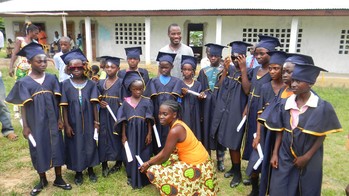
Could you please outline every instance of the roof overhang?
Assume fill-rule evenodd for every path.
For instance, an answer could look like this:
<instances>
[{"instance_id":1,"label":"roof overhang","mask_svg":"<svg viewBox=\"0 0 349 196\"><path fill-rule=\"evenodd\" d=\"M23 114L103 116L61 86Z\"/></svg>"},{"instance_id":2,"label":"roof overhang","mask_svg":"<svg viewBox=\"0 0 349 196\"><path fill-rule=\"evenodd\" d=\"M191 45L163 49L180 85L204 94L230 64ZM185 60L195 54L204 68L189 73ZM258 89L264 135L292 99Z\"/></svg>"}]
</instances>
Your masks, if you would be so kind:
<instances>
[{"instance_id":1,"label":"roof overhang","mask_svg":"<svg viewBox=\"0 0 349 196\"><path fill-rule=\"evenodd\" d=\"M319 0L294 0L290 1L274 0L218 0L213 2L210 0L190 1L186 0L166 1L152 0L132 0L125 2L105 0L90 1L82 0L13 0L0 3L0 16L20 16L24 15L31 16L54 16L58 15L79 16L205 16L238 16L295 16L349 16L349 1L345 0L317 1Z\"/></svg>"}]
</instances>

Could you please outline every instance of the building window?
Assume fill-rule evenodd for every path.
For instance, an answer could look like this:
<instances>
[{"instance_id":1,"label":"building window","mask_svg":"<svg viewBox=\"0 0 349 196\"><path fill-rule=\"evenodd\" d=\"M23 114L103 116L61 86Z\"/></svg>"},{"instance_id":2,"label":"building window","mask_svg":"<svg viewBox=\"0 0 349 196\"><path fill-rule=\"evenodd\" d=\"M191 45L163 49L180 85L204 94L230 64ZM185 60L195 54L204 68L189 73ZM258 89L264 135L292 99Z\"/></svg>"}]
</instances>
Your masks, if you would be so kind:
<instances>
[{"instance_id":1,"label":"building window","mask_svg":"<svg viewBox=\"0 0 349 196\"><path fill-rule=\"evenodd\" d=\"M115 43L117 44L121 44L140 45L145 45L145 23L115 23Z\"/></svg>"},{"instance_id":2,"label":"building window","mask_svg":"<svg viewBox=\"0 0 349 196\"><path fill-rule=\"evenodd\" d=\"M279 39L281 46L280 48L279 46L279 50L287 52L289 51L289 45L291 33L291 29L265 29L259 28L261 29L253 28L243 28L242 37L242 41L254 44L258 43L258 35L260 34L272 36L279 38ZM302 34L303 30L299 28L298 33L298 37L296 45L296 50L298 53L301 52L301 48Z\"/></svg>"},{"instance_id":3,"label":"building window","mask_svg":"<svg viewBox=\"0 0 349 196\"><path fill-rule=\"evenodd\" d=\"M339 48L339 52L337 53L342 54L349 54L349 30L342 30L340 36Z\"/></svg>"}]
</instances>

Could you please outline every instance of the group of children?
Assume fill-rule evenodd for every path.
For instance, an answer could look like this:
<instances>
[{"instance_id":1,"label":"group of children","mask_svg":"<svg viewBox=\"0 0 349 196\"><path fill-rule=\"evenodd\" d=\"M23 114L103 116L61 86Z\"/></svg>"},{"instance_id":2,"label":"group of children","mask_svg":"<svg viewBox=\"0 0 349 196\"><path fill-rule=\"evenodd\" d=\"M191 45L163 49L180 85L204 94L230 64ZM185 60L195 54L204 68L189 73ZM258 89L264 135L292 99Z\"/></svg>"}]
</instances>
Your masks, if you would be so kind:
<instances>
[{"instance_id":1,"label":"group of children","mask_svg":"<svg viewBox=\"0 0 349 196\"><path fill-rule=\"evenodd\" d=\"M94 82L89 79L89 66L83 53L78 49L63 54L61 58L66 65L66 73L72 77L59 83L56 77L45 72L47 59L40 45L35 43L28 44L17 54L27 58L32 67L32 72L17 82L6 99L7 102L22 105L23 131L25 138L33 137L37 144L29 142L30 151L32 162L40 177L40 183L34 187L31 194L36 195L48 184L44 173L51 167L55 167L56 177L54 185L67 190L71 189L71 185L66 183L61 176L61 165L66 164L68 169L76 172L74 182L78 185L83 184L83 172L86 168L91 182L98 181L93 168L102 162L102 175L105 177L121 169L122 163L126 165L127 183L134 188L140 188L150 183L145 174L139 173L136 155L145 161L161 151L165 144L169 128L161 125L158 118L159 106L165 101L170 99L179 102L183 107L182 119L188 125L210 154L211 150L216 150L218 171L224 172L224 149L229 148L232 168L224 174L225 179L233 176L229 186L235 187L242 183L241 158L249 161L247 169L248 178L243 181L245 185L253 184L251 195L296 195L300 194L320 195L322 170L323 142L326 134L343 130L331 105L317 96L311 89L320 71L325 71L315 66L311 57L299 54L288 54L274 49L281 44L276 37L261 35L254 54L260 66L251 69L246 67L246 50L251 44L239 41L231 42L231 54L221 65L223 45L207 44L210 49L209 61L211 65L200 70L197 80L194 79L197 66L195 57L183 55L181 65L183 80L170 75L176 54L159 52L157 58L159 69L158 76L149 79L148 70L137 67L140 61L141 47L125 48L129 68L120 71L120 57L103 56L104 70L107 78ZM115 161L115 165L109 169L108 161ZM129 147L131 158L127 156L126 147Z\"/></svg>"}]
</instances>

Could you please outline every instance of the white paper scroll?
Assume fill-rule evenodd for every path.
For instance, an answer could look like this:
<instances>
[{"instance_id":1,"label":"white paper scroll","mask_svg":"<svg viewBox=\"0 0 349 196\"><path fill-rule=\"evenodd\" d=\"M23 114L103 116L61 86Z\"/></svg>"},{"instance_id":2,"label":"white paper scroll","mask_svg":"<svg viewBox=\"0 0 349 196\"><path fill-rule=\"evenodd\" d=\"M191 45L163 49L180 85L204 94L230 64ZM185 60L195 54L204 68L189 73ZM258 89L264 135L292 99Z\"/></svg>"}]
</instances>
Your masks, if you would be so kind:
<instances>
[{"instance_id":1,"label":"white paper scroll","mask_svg":"<svg viewBox=\"0 0 349 196\"><path fill-rule=\"evenodd\" d=\"M239 132L244 124L246 120L246 115L244 115L244 116L239 124L237 128L237 132Z\"/></svg>"},{"instance_id":2,"label":"white paper scroll","mask_svg":"<svg viewBox=\"0 0 349 196\"><path fill-rule=\"evenodd\" d=\"M200 96L200 93L190 90L187 90L187 93L197 96ZM203 97L206 98L206 95Z\"/></svg>"},{"instance_id":3,"label":"white paper scroll","mask_svg":"<svg viewBox=\"0 0 349 196\"><path fill-rule=\"evenodd\" d=\"M32 135L33 134L29 134L28 137L29 141L32 143L33 147L36 147L36 142Z\"/></svg>"},{"instance_id":4,"label":"white paper scroll","mask_svg":"<svg viewBox=\"0 0 349 196\"><path fill-rule=\"evenodd\" d=\"M133 160L130 148L127 140L124 145L125 150L126 152L127 160L128 162L132 162Z\"/></svg>"},{"instance_id":5,"label":"white paper scroll","mask_svg":"<svg viewBox=\"0 0 349 196\"><path fill-rule=\"evenodd\" d=\"M259 166L262 162L264 157L260 143L259 142L257 146L257 150L259 157L259 158L253 167L254 170L257 170ZM255 134L254 132L253 137L256 138L256 133Z\"/></svg>"},{"instance_id":6,"label":"white paper scroll","mask_svg":"<svg viewBox=\"0 0 349 196\"><path fill-rule=\"evenodd\" d=\"M135 155L136 158L140 166L142 166L144 163L140 157L139 155Z\"/></svg>"},{"instance_id":7,"label":"white paper scroll","mask_svg":"<svg viewBox=\"0 0 349 196\"><path fill-rule=\"evenodd\" d=\"M93 136L94 140L98 141L98 132L96 127L94 130L94 135Z\"/></svg>"},{"instance_id":8,"label":"white paper scroll","mask_svg":"<svg viewBox=\"0 0 349 196\"><path fill-rule=\"evenodd\" d=\"M106 106L110 114L114 120L116 123L117 121L117 119L115 115L111 109L109 105Z\"/></svg>"},{"instance_id":9,"label":"white paper scroll","mask_svg":"<svg viewBox=\"0 0 349 196\"><path fill-rule=\"evenodd\" d=\"M158 131L155 124L154 123L153 128L154 132L157 144L157 145L160 149L161 145L161 141L160 140Z\"/></svg>"}]
</instances>

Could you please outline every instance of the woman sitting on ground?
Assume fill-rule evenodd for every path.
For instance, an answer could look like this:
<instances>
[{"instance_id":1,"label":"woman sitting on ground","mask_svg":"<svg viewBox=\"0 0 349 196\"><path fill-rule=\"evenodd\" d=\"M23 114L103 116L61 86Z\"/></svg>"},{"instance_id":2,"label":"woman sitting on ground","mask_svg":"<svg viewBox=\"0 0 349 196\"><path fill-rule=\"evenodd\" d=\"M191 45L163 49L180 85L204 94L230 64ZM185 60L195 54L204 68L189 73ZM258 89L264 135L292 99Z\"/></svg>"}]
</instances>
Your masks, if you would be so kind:
<instances>
[{"instance_id":1,"label":"woman sitting on ground","mask_svg":"<svg viewBox=\"0 0 349 196\"><path fill-rule=\"evenodd\" d=\"M171 100L166 100L160 107L159 114L159 118L161 125L169 125L170 128L164 149L154 157L145 163L139 168L141 172L146 172L150 182L156 186L160 191L161 195L174 195L178 194L185 195L216 195L218 191L217 182L214 165L207 152L201 143L195 136L192 131L183 121L179 120L181 115L181 107L178 102Z\"/></svg>"}]
</instances>

